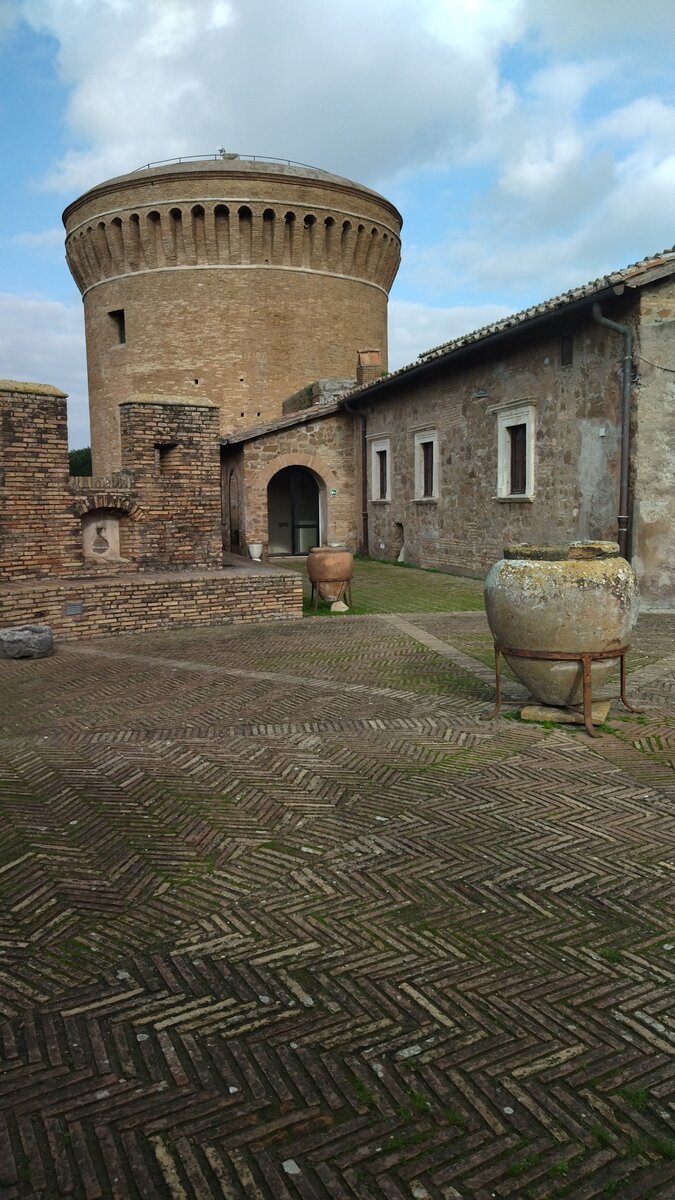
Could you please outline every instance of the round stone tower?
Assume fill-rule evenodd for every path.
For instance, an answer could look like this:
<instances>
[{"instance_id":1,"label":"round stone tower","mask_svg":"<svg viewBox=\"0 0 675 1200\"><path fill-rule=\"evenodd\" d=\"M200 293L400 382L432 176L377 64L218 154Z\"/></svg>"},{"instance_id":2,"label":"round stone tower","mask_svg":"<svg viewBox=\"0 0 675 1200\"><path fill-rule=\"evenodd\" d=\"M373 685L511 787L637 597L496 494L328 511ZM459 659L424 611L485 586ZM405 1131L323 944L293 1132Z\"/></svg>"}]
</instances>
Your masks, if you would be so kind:
<instances>
[{"instance_id":1,"label":"round stone tower","mask_svg":"<svg viewBox=\"0 0 675 1200\"><path fill-rule=\"evenodd\" d=\"M358 349L379 347L386 370L388 292L399 266L401 217L395 207L377 193L343 178L301 165L230 157L159 164L108 181L89 190L65 209L67 259L84 301L94 472L106 475L120 467L119 404L138 394L206 397L220 406L222 436L280 417L282 400L317 379L353 379Z\"/></svg>"}]
</instances>

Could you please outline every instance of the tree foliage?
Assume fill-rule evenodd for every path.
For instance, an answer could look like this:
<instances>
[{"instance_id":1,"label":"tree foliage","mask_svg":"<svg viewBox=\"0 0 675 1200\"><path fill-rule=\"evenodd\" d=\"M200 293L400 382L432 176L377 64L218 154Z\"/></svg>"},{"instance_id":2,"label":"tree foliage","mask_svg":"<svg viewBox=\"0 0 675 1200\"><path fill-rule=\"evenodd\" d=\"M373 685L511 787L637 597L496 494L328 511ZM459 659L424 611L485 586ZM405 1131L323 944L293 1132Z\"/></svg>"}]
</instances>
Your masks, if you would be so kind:
<instances>
[{"instance_id":1,"label":"tree foliage","mask_svg":"<svg viewBox=\"0 0 675 1200\"><path fill-rule=\"evenodd\" d=\"M69 471L71 476L82 476L89 477L92 473L92 468L91 449L88 447L70 450L68 455L69 463Z\"/></svg>"}]
</instances>

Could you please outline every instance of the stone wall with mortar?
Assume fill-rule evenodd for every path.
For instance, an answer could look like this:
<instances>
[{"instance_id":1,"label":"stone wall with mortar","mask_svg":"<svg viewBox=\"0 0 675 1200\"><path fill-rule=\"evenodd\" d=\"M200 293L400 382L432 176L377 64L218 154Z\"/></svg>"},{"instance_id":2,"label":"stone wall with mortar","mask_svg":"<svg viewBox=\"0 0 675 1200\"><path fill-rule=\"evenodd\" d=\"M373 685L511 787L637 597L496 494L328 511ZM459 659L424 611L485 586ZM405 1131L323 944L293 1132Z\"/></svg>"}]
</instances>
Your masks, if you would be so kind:
<instances>
[{"instance_id":1,"label":"stone wall with mortar","mask_svg":"<svg viewBox=\"0 0 675 1200\"><path fill-rule=\"evenodd\" d=\"M253 439L231 444L224 451L223 468L225 475L234 468L241 482L240 495L244 497L241 512L241 550L245 553L247 543L262 542L266 555L268 544L268 519L267 486L277 472L288 466L301 466L312 472L319 484L322 519L322 543L340 542L354 549L359 545L358 504L355 481L355 463L357 448L357 424L349 413L340 412L324 416L318 410L315 415L288 428L273 429Z\"/></svg>"},{"instance_id":2,"label":"stone wall with mortar","mask_svg":"<svg viewBox=\"0 0 675 1200\"><path fill-rule=\"evenodd\" d=\"M82 562L81 528L68 491L68 470L66 394L48 385L0 380L0 579L17 579L59 574L78 569Z\"/></svg>"},{"instance_id":3,"label":"stone wall with mortar","mask_svg":"<svg viewBox=\"0 0 675 1200\"><path fill-rule=\"evenodd\" d=\"M65 212L67 260L84 298L94 472L105 475L120 467L118 405L135 393L206 394L220 406L222 435L280 416L282 400L316 379L350 377L359 346L380 346L386 370L388 292L399 264L401 217L392 204L365 187L311 168L231 160L171 164L108 181L77 199ZM120 330L119 314L124 313L124 341Z\"/></svg>"},{"instance_id":4,"label":"stone wall with mortar","mask_svg":"<svg viewBox=\"0 0 675 1200\"><path fill-rule=\"evenodd\" d=\"M301 619L302 615L302 584L299 574L264 567L256 571L231 568L197 572L141 573L116 577L41 580L11 585L0 583L0 627L32 623L46 623L52 627L57 641L79 639L189 625L223 624L269 620Z\"/></svg>"},{"instance_id":5,"label":"stone wall with mortar","mask_svg":"<svg viewBox=\"0 0 675 1200\"><path fill-rule=\"evenodd\" d=\"M640 296L640 324L636 355L638 382L638 401L633 430L633 560L641 582L642 593L650 609L675 609L675 282L668 280L659 285L644 289Z\"/></svg>"},{"instance_id":6,"label":"stone wall with mortar","mask_svg":"<svg viewBox=\"0 0 675 1200\"><path fill-rule=\"evenodd\" d=\"M130 474L142 511L142 518L134 522L129 555L140 568L169 569L217 565L221 560L221 501L219 479L218 409L207 400L167 399L161 396L134 397L120 407L122 469Z\"/></svg>"},{"instance_id":7,"label":"stone wall with mortar","mask_svg":"<svg viewBox=\"0 0 675 1200\"><path fill-rule=\"evenodd\" d=\"M470 358L407 380L395 380L367 407L365 392L359 406L366 411L368 437L390 437L391 499L379 501L369 497L370 552L374 557L396 558L404 540L406 561L428 567L483 575L508 542L544 542L584 538L616 540L619 490L621 339L588 319L576 320L545 334L512 335L502 351L483 344ZM514 401L532 402L535 411L534 492L531 500L498 498L497 416L494 409ZM439 499L415 501L414 432L425 429L438 431ZM630 296L611 305L613 320L637 322L637 303ZM572 336L573 362L561 366L561 335Z\"/></svg>"}]
</instances>

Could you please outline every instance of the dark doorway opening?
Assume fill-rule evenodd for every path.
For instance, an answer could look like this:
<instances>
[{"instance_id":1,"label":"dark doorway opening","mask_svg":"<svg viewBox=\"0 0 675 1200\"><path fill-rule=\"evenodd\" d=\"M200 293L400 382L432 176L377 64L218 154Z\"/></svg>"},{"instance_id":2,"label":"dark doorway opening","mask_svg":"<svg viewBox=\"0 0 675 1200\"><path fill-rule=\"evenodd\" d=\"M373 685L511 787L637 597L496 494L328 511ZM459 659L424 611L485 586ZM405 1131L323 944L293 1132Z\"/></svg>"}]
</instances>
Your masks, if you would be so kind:
<instances>
[{"instance_id":1,"label":"dark doorway opening","mask_svg":"<svg viewBox=\"0 0 675 1200\"><path fill-rule=\"evenodd\" d=\"M234 470L231 470L229 477L228 494L229 512L230 551L240 553L240 518L238 481Z\"/></svg>"},{"instance_id":2,"label":"dark doorway opening","mask_svg":"<svg viewBox=\"0 0 675 1200\"><path fill-rule=\"evenodd\" d=\"M319 487L316 479L310 471L301 467L287 467L278 472L268 483L268 501L269 555L303 555L320 542L319 503Z\"/></svg>"}]
</instances>

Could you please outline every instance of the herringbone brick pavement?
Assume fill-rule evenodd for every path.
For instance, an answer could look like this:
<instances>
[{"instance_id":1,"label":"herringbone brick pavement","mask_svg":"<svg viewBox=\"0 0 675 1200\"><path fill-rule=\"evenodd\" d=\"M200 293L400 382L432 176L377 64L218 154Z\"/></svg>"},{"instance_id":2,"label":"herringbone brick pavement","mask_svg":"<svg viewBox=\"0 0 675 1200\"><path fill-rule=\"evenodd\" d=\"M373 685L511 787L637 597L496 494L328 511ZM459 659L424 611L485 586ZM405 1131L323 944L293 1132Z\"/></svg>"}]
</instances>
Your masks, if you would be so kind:
<instances>
[{"instance_id":1,"label":"herringbone brick pavement","mask_svg":"<svg viewBox=\"0 0 675 1200\"><path fill-rule=\"evenodd\" d=\"M643 714L613 713L611 730L592 743L582 731L549 730L508 719L484 721L493 699L480 658L487 634L481 613L363 618L249 628L222 627L66 645L51 660L3 663L0 708L0 1196L20 1198L317 1198L576 1200L646 1200L675 1195L672 1126L672 864L675 740L672 620L648 618L630 686Z\"/></svg>"}]
</instances>

